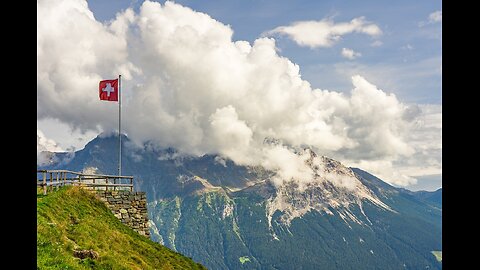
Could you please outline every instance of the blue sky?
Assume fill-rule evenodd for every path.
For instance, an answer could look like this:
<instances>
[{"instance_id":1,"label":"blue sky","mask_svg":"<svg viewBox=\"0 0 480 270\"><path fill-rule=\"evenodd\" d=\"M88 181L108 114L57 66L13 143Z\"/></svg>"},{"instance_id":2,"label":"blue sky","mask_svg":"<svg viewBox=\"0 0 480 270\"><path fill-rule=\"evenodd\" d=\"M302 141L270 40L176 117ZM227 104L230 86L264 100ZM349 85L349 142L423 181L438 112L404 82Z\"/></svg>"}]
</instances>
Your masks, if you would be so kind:
<instances>
[{"instance_id":1,"label":"blue sky","mask_svg":"<svg viewBox=\"0 0 480 270\"><path fill-rule=\"evenodd\" d=\"M232 150L228 144L204 135L224 131L224 125L217 130L210 125L213 118L228 126L231 122L219 120L231 118L239 132L247 137L243 142L264 136L272 130L268 123L247 113L253 108L277 123L275 134L298 144L309 142L349 166L362 168L392 183L414 189L433 190L441 186L442 74L442 1L289 1L285 0L241 1L177 1L169 7L161 0L161 6L130 0L93 0L86 2L79 0L57 1L39 1L36 9L40 24L37 28L37 137L37 149L56 151L80 149L100 132L114 130L117 126L109 115L116 115L115 104L98 103L95 91L99 79L107 79L121 71L125 90L125 128L129 135L140 140L160 138L159 145L190 149L194 153L222 153L233 158L245 155L238 149ZM291 113L290 121L277 119L268 108L273 103L285 113ZM232 94L222 95L244 83L244 88L236 89L255 102L231 99ZM264 49L246 64L241 55L254 47ZM248 73L253 66L264 76L265 82ZM217 21L202 21L201 11ZM305 118L305 108L313 108L317 111ZM268 59L279 66L267 66L260 59ZM274 48L264 41L263 36L274 40ZM306 81L310 84L306 94L300 91ZM234 32L230 41L225 24ZM270 95L262 95L261 89L270 89ZM215 57L227 53L230 60ZM169 119L174 119L170 127L164 126ZM143 4L149 10L142 13L140 9ZM265 44L256 47L255 42L259 40ZM200 58L209 64L196 63ZM281 77L286 81L270 82ZM199 24L206 23L208 31L203 28ZM277 51L273 57L268 49ZM227 68L233 75L223 73ZM178 29L173 34L167 29ZM216 88L219 81L223 82L220 88ZM187 66L180 65L187 59ZM351 104L347 110L343 104ZM125 12L130 7L133 12Z\"/></svg>"}]
</instances>

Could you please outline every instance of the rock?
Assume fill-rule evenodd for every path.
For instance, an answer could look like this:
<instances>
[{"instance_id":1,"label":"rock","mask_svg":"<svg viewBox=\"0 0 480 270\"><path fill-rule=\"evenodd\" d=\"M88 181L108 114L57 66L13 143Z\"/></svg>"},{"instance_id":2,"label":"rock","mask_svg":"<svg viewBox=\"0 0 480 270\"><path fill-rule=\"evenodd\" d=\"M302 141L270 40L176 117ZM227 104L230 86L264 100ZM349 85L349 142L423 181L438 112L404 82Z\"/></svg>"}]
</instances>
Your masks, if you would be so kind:
<instances>
[{"instance_id":1,"label":"rock","mask_svg":"<svg viewBox=\"0 0 480 270\"><path fill-rule=\"evenodd\" d=\"M82 259L89 258L93 259L97 259L99 258L99 254L95 251L90 249L91 250L74 250L74 254L73 255L78 258Z\"/></svg>"},{"instance_id":2,"label":"rock","mask_svg":"<svg viewBox=\"0 0 480 270\"><path fill-rule=\"evenodd\" d=\"M119 212L123 214L126 214L127 212L127 210L122 208L122 210L121 208Z\"/></svg>"}]
</instances>

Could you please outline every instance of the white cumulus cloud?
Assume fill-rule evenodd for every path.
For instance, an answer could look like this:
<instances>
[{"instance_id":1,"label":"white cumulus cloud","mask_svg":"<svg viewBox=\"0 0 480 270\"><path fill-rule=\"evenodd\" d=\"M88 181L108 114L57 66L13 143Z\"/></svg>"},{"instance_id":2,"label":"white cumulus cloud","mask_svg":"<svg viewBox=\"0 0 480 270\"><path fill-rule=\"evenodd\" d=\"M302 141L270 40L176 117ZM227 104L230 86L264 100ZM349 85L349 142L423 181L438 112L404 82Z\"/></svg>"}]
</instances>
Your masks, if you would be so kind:
<instances>
[{"instance_id":1,"label":"white cumulus cloud","mask_svg":"<svg viewBox=\"0 0 480 270\"><path fill-rule=\"evenodd\" d=\"M343 160L347 165L363 169L379 177L399 186L406 186L417 183L416 177L428 175L442 174L442 105L424 104L414 105L409 106L402 117L409 122L409 133L406 140L416 152L406 158L398 159L390 157L380 159L358 160L350 160L347 155Z\"/></svg>"},{"instance_id":2,"label":"white cumulus cloud","mask_svg":"<svg viewBox=\"0 0 480 270\"><path fill-rule=\"evenodd\" d=\"M98 124L112 129L115 125L111 120L111 108L114 104L98 103L98 95L93 95L95 88L98 88L98 82L103 79L112 79L121 74L127 79L131 77L133 72L138 71L128 59L127 40L119 25L133 14L131 11L126 12L111 25L106 26L95 20L93 13L89 9L86 1L70 0L63 1L37 1L37 114L39 118L47 118L51 116L62 120L85 130L90 129L96 129Z\"/></svg>"},{"instance_id":3,"label":"white cumulus cloud","mask_svg":"<svg viewBox=\"0 0 480 270\"><path fill-rule=\"evenodd\" d=\"M266 32L265 35L269 36L277 34L281 35L285 35L301 46L306 46L311 48L322 47L331 47L340 40L343 35L354 33L360 33L375 37L376 37L382 34L381 29L376 24L366 21L364 17L353 18L350 22L344 22L336 23L331 19L329 18L318 21L299 21L287 26L280 26L272 30Z\"/></svg>"},{"instance_id":4,"label":"white cumulus cloud","mask_svg":"<svg viewBox=\"0 0 480 270\"><path fill-rule=\"evenodd\" d=\"M356 58L361 56L361 53L357 52L354 51L354 50L346 48L342 48L341 55L346 58L351 60L356 59Z\"/></svg>"},{"instance_id":5,"label":"white cumulus cloud","mask_svg":"<svg viewBox=\"0 0 480 270\"><path fill-rule=\"evenodd\" d=\"M37 56L37 113L39 119L48 118L56 119L81 130L111 131L117 128L117 103L98 100L98 81L122 74L124 92L122 122L123 131L136 143L149 142L159 147L173 147L186 154L199 155L207 153L220 155L242 165L260 165L275 171L282 178L311 179L311 170L305 167L305 156L293 154L286 146L264 144L266 138L274 138L294 147L309 145L321 155L353 162L387 160L393 163L414 156L420 147L410 144L410 132L420 112L401 102L394 95L384 91L360 75L353 75L351 94L312 88L309 82L302 79L299 66L277 52L274 38L260 37L252 43L240 40L232 40L233 29L203 13L169 1L164 4L148 1L143 3L138 13L128 9L118 14L114 20L103 24L95 20L85 0L38 1ZM379 28L360 17L346 23L334 23L328 20L313 23L311 29L320 33L314 39L300 41L309 46L331 46L344 34L356 32L375 36L381 33ZM395 183L398 178L384 179Z\"/></svg>"}]
</instances>

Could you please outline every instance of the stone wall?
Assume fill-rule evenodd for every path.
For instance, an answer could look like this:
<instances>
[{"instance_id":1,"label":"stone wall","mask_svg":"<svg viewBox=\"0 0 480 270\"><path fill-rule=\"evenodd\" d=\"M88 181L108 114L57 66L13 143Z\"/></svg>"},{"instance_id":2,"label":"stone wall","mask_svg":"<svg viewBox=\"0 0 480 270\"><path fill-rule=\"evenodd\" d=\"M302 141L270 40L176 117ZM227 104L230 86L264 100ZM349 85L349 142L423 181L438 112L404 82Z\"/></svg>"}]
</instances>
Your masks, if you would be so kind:
<instances>
[{"instance_id":1,"label":"stone wall","mask_svg":"<svg viewBox=\"0 0 480 270\"><path fill-rule=\"evenodd\" d=\"M96 194L101 200L105 202L115 216L123 223L142 235L149 237L150 235L148 223L148 217L145 192L117 191L97 191Z\"/></svg>"}]
</instances>

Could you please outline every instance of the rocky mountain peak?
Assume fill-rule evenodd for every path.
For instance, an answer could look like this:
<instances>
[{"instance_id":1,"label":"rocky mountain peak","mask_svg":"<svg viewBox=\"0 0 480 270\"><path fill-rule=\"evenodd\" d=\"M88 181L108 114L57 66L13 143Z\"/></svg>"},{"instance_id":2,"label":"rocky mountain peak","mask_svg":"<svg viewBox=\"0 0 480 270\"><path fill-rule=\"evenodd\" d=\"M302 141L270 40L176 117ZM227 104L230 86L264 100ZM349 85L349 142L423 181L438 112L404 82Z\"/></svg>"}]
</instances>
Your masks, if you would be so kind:
<instances>
[{"instance_id":1,"label":"rocky mountain peak","mask_svg":"<svg viewBox=\"0 0 480 270\"><path fill-rule=\"evenodd\" d=\"M367 201L378 207L389 211L393 211L390 207L383 202L366 186L362 182L352 170L336 160L323 156L318 156L315 152L310 149L305 149L310 152L310 158L304 162L313 170L313 178L308 182L301 182L294 179L288 181L284 181L282 185L276 187L275 194L267 200L267 215L271 227L272 218L276 211L281 211L280 221L288 227L293 219L301 217L310 211L315 210L319 212L331 215L338 214L346 223L353 222L360 224L366 224L371 223L365 214L362 207L363 203ZM358 217L358 211L354 211L355 208L359 209L363 217Z\"/></svg>"}]
</instances>

